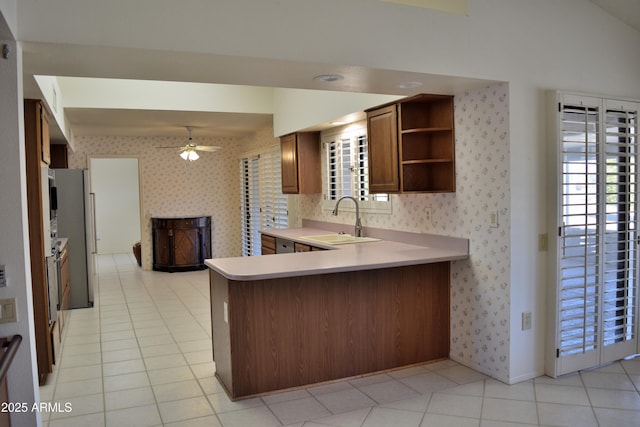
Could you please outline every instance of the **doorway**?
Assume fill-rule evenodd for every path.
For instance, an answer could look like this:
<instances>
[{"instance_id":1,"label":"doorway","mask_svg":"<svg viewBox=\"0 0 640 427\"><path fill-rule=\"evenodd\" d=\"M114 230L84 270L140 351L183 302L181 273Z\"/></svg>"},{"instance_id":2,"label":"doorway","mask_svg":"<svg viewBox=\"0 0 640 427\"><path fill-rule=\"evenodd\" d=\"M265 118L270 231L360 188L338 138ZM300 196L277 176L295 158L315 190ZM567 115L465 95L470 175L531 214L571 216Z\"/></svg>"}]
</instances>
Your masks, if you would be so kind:
<instances>
[{"instance_id":1,"label":"doorway","mask_svg":"<svg viewBox=\"0 0 640 427\"><path fill-rule=\"evenodd\" d=\"M141 236L139 159L135 157L110 157L106 158L89 158L90 190L95 196L95 206L97 251L99 255L110 254L131 253L133 244L141 240Z\"/></svg>"}]
</instances>

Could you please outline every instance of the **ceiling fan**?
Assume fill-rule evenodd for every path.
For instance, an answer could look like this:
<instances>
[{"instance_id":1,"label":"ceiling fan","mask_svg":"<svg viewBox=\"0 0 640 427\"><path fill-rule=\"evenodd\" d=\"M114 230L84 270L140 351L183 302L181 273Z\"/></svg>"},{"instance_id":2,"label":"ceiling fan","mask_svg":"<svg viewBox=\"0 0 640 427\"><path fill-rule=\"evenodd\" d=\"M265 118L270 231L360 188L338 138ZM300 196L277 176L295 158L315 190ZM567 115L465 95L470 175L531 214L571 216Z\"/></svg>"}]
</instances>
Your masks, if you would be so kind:
<instances>
[{"instance_id":1,"label":"ceiling fan","mask_svg":"<svg viewBox=\"0 0 640 427\"><path fill-rule=\"evenodd\" d=\"M188 138L185 144L181 146L161 147L157 148L177 148L180 155L184 160L192 161L196 160L200 157L196 151L211 152L219 151L222 147L218 146L198 145L194 143L192 136L192 126L185 126L188 132Z\"/></svg>"}]
</instances>

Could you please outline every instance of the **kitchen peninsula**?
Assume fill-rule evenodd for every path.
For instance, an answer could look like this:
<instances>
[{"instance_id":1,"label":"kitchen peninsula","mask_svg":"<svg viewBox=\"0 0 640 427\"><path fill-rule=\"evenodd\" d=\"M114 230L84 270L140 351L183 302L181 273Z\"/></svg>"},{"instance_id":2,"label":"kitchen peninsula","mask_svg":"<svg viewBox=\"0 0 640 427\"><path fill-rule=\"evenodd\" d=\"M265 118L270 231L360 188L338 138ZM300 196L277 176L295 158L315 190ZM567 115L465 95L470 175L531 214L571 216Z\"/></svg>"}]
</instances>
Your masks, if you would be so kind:
<instances>
[{"instance_id":1,"label":"kitchen peninsula","mask_svg":"<svg viewBox=\"0 0 640 427\"><path fill-rule=\"evenodd\" d=\"M450 261L466 259L469 255L467 239L375 229L366 229L366 235L381 240L364 243L332 245L313 242L306 237L340 231L341 225L308 221L301 228L263 231L270 236L329 250L250 257L223 258L206 260L210 275L212 334L216 375L232 399L244 398L269 392L377 372L449 357L449 299Z\"/></svg>"}]
</instances>

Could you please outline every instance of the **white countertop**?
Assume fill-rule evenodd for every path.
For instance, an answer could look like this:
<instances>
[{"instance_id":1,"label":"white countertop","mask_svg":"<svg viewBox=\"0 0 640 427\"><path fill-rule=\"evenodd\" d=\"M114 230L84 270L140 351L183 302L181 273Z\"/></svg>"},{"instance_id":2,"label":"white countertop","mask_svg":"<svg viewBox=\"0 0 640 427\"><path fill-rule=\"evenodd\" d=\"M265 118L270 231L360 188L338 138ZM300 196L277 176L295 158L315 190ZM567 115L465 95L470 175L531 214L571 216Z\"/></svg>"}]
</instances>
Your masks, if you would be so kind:
<instances>
[{"instance_id":1,"label":"white countertop","mask_svg":"<svg viewBox=\"0 0 640 427\"><path fill-rule=\"evenodd\" d=\"M320 247L329 248L331 250L248 257L236 257L209 259L204 261L207 266L230 280L247 281L364 270L405 266L465 259L469 257L468 249L436 247L403 243L387 240L353 244L333 245L321 244L303 239L302 236L329 234L333 231L304 227L302 228L278 229L269 230L266 234Z\"/></svg>"}]
</instances>

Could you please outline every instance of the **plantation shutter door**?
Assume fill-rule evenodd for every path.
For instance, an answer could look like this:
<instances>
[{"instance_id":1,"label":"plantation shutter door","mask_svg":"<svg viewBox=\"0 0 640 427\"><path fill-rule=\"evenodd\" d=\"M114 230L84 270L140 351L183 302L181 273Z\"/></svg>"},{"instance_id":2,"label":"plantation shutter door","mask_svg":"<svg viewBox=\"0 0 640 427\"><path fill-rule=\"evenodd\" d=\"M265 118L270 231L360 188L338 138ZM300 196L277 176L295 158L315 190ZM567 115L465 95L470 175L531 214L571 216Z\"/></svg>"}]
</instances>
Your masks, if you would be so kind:
<instances>
[{"instance_id":1,"label":"plantation shutter door","mask_svg":"<svg viewBox=\"0 0 640 427\"><path fill-rule=\"evenodd\" d=\"M587 97L564 95L558 109L560 181L558 231L556 303L556 359L555 374L559 375L599 365L634 354L637 347L637 279L636 191L637 187L637 112L611 108L601 99Z\"/></svg>"},{"instance_id":2,"label":"plantation shutter door","mask_svg":"<svg viewBox=\"0 0 640 427\"><path fill-rule=\"evenodd\" d=\"M599 241L599 226L597 218L601 184L598 172L600 112L599 101L592 104L563 104L560 111L561 179L561 220L562 228L560 232L561 258L559 266L558 289L558 298L557 353L562 374L595 365L598 360L599 285L600 281L599 255L597 249Z\"/></svg>"},{"instance_id":3,"label":"plantation shutter door","mask_svg":"<svg viewBox=\"0 0 640 427\"><path fill-rule=\"evenodd\" d=\"M241 229L241 256L249 256L249 251L250 243L249 239L250 235L249 233L250 229L250 218L248 208L249 204L248 179L249 168L248 167L248 159L241 159L239 163L239 170L241 187L240 190L240 217Z\"/></svg>"},{"instance_id":4,"label":"plantation shutter door","mask_svg":"<svg viewBox=\"0 0 640 427\"><path fill-rule=\"evenodd\" d=\"M603 235L603 265L603 354L602 363L618 360L636 352L637 314L637 273L638 269L637 238L637 187L638 183L637 164L637 132L638 114L637 105L615 101L605 101L605 159L603 171L606 176L606 187L604 200L605 208Z\"/></svg>"},{"instance_id":5,"label":"plantation shutter door","mask_svg":"<svg viewBox=\"0 0 640 427\"><path fill-rule=\"evenodd\" d=\"M240 166L241 190L241 255L246 256L261 255L261 241L259 232L260 226L259 184L258 167L259 157L255 156L250 158L240 159Z\"/></svg>"},{"instance_id":6,"label":"plantation shutter door","mask_svg":"<svg viewBox=\"0 0 640 427\"><path fill-rule=\"evenodd\" d=\"M261 228L265 229L272 228L286 228L288 225L288 216L287 195L283 194L281 190L281 164L279 146L267 152L263 153L260 157L259 177L260 183Z\"/></svg>"}]
</instances>

